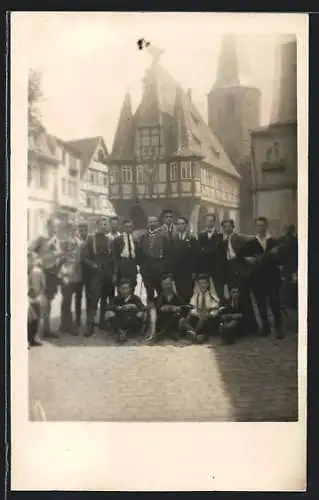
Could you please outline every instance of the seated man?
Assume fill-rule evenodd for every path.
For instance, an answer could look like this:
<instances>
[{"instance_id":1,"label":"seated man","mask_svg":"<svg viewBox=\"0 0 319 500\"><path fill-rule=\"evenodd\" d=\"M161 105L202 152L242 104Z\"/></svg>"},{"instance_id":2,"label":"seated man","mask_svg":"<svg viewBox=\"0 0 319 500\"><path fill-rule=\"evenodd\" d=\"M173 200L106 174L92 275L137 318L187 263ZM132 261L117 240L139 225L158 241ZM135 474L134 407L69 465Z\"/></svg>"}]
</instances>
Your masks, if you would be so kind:
<instances>
[{"instance_id":1,"label":"seated man","mask_svg":"<svg viewBox=\"0 0 319 500\"><path fill-rule=\"evenodd\" d=\"M230 291L230 297L228 302L225 306L220 309L220 332L222 340L222 343L229 344L233 344L238 337L243 334L243 316L240 305L240 294L238 289L232 288Z\"/></svg>"},{"instance_id":2,"label":"seated man","mask_svg":"<svg viewBox=\"0 0 319 500\"><path fill-rule=\"evenodd\" d=\"M203 343L208 335L219 332L218 331L219 301L218 297L213 294L210 288L210 280L208 275L198 275L194 293L190 303L193 308L190 312L189 319L189 323L192 328L194 328L196 339L199 343Z\"/></svg>"},{"instance_id":3,"label":"seated man","mask_svg":"<svg viewBox=\"0 0 319 500\"><path fill-rule=\"evenodd\" d=\"M180 297L175 293L173 278L171 274L167 274L162 277L161 284L162 291L152 307L150 312L151 320L151 331L148 340L154 342L165 335L173 336L175 340L179 340L181 332L185 330L183 320L187 314L189 306L185 305Z\"/></svg>"},{"instance_id":4,"label":"seated man","mask_svg":"<svg viewBox=\"0 0 319 500\"><path fill-rule=\"evenodd\" d=\"M114 332L117 342L121 343L126 341L128 336L140 334L145 334L147 326L147 313L146 308L138 296L132 293L132 285L130 280L124 278L119 282L118 295L113 298L111 302L107 307L107 311L105 317L106 322L110 324L111 331Z\"/></svg>"}]
</instances>

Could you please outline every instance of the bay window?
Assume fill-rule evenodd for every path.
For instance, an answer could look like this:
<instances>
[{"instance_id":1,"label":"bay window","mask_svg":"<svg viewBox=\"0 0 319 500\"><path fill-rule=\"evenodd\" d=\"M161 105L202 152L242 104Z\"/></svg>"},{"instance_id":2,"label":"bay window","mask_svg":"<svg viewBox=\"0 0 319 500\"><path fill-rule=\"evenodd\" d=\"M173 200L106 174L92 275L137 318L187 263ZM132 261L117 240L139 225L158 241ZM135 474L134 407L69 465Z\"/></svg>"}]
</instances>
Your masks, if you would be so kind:
<instances>
[{"instance_id":1,"label":"bay window","mask_svg":"<svg viewBox=\"0 0 319 500\"><path fill-rule=\"evenodd\" d=\"M139 184L143 184L144 182L144 166L142 165L137 165L136 170L136 182Z\"/></svg>"},{"instance_id":2,"label":"bay window","mask_svg":"<svg viewBox=\"0 0 319 500\"><path fill-rule=\"evenodd\" d=\"M172 181L176 181L178 178L178 168L177 163L171 163L170 166L169 172L170 176L170 180Z\"/></svg>"},{"instance_id":3,"label":"bay window","mask_svg":"<svg viewBox=\"0 0 319 500\"><path fill-rule=\"evenodd\" d=\"M122 166L121 169L121 177L122 183L132 183L132 167L130 166Z\"/></svg>"},{"instance_id":4,"label":"bay window","mask_svg":"<svg viewBox=\"0 0 319 500\"><path fill-rule=\"evenodd\" d=\"M182 161L181 164L181 179L186 180L192 179L192 162L190 161Z\"/></svg>"},{"instance_id":5,"label":"bay window","mask_svg":"<svg viewBox=\"0 0 319 500\"><path fill-rule=\"evenodd\" d=\"M109 180L110 184L118 184L119 182L119 170L118 166L111 166L109 170Z\"/></svg>"}]
</instances>

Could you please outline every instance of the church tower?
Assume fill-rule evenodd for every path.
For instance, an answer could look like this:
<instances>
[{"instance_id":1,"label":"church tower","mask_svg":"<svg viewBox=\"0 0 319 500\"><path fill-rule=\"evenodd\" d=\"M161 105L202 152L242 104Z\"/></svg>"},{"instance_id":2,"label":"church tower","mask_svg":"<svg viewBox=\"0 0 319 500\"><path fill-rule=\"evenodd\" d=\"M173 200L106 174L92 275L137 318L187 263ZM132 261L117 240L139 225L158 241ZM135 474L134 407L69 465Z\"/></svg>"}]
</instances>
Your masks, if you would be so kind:
<instances>
[{"instance_id":1,"label":"church tower","mask_svg":"<svg viewBox=\"0 0 319 500\"><path fill-rule=\"evenodd\" d=\"M214 134L216 134L241 176L240 197L240 230L246 232L252 231L253 220L252 191L252 184L250 164L250 131L260 126L261 93L254 83L250 76L247 60L242 52L239 36L235 35L225 35L222 40L220 55L215 82L207 97L208 105L208 124Z\"/></svg>"}]
</instances>

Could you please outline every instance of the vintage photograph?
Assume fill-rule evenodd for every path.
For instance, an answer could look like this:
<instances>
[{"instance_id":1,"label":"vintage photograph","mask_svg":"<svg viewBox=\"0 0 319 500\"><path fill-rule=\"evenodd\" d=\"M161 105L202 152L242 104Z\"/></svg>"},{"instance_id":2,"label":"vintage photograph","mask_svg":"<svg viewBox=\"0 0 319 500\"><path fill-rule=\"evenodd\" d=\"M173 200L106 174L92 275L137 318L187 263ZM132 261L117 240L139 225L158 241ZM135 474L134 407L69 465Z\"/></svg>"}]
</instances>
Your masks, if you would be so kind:
<instances>
[{"instance_id":1,"label":"vintage photograph","mask_svg":"<svg viewBox=\"0 0 319 500\"><path fill-rule=\"evenodd\" d=\"M295 33L254 33L215 29L219 21L197 21L193 37L188 23L181 23L177 14L160 14L168 19L158 24L151 13L141 14L144 32L132 13L46 13L29 14L28 83L27 217L27 278L28 315L26 319L29 380L29 420L54 422L298 422L298 341L297 38Z\"/></svg>"}]
</instances>

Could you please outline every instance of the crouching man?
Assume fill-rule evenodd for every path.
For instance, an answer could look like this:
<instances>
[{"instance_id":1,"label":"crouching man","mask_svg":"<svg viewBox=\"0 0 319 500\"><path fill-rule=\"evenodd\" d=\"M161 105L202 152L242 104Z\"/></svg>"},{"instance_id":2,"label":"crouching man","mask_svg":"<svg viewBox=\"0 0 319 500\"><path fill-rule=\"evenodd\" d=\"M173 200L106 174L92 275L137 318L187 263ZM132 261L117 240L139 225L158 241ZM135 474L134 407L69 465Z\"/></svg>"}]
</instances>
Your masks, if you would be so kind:
<instances>
[{"instance_id":1,"label":"crouching man","mask_svg":"<svg viewBox=\"0 0 319 500\"><path fill-rule=\"evenodd\" d=\"M184 304L181 298L175 293L173 278L171 274L167 274L162 277L161 284L162 291L151 307L150 313L151 323L151 330L148 339L151 343L155 342L161 338L169 336L175 340L179 340L181 333L186 333L187 325L183 320L187 315L189 310L189 306Z\"/></svg>"},{"instance_id":2,"label":"crouching man","mask_svg":"<svg viewBox=\"0 0 319 500\"><path fill-rule=\"evenodd\" d=\"M129 336L145 335L148 326L147 322L148 316L146 308L138 296L133 293L132 285L130 280L123 278L119 283L118 290L118 294L107 307L107 310L105 316L105 320L108 324L118 343L124 343Z\"/></svg>"},{"instance_id":3,"label":"crouching man","mask_svg":"<svg viewBox=\"0 0 319 500\"><path fill-rule=\"evenodd\" d=\"M194 293L190 303L193 308L192 309L189 314L188 323L193 330L197 342L202 343L211 335L217 334L219 329L219 300L218 298L211 289L209 276L205 275L199 275L197 278Z\"/></svg>"},{"instance_id":4,"label":"crouching man","mask_svg":"<svg viewBox=\"0 0 319 500\"><path fill-rule=\"evenodd\" d=\"M243 320L243 316L240 305L240 293L238 289L234 288L230 290L230 297L228 302L225 306L220 309L220 333L223 344L233 344L237 338L244 334L243 327L244 325Z\"/></svg>"}]
</instances>

